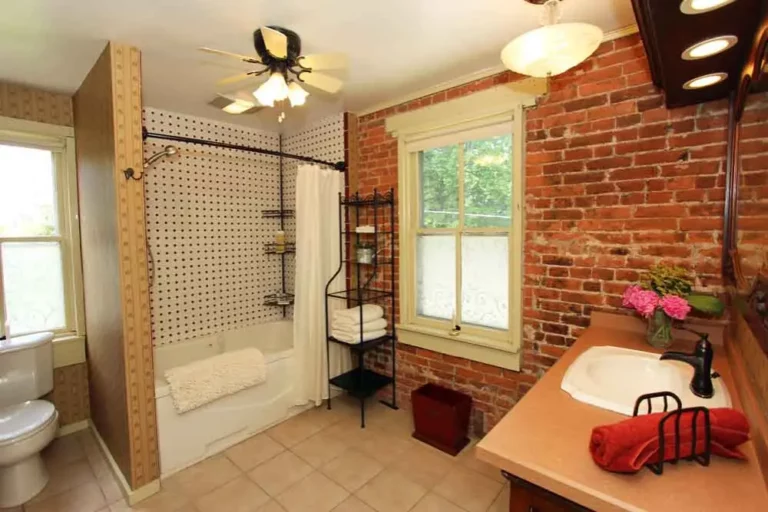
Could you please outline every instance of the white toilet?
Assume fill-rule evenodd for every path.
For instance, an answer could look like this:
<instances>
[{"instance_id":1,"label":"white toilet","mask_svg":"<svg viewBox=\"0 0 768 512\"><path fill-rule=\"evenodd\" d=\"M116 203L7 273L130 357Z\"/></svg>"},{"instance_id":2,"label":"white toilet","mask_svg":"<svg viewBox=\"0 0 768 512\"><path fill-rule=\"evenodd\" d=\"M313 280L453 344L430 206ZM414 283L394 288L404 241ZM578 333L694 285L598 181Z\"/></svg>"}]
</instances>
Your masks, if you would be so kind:
<instances>
[{"instance_id":1,"label":"white toilet","mask_svg":"<svg viewBox=\"0 0 768 512\"><path fill-rule=\"evenodd\" d=\"M47 483L49 477L39 453L54 439L58 426L58 413L50 402L36 399L53 390L53 372L52 333L42 333L16 337L6 340L0 340L0 509L19 506L38 494Z\"/></svg>"}]
</instances>

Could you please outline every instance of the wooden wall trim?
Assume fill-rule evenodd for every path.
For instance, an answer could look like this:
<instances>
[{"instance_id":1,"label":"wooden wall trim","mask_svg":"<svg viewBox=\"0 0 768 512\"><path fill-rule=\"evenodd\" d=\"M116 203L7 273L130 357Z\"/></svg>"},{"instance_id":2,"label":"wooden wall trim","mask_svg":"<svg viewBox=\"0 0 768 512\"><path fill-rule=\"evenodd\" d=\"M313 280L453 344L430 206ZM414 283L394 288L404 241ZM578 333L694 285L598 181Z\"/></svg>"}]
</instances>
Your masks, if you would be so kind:
<instances>
[{"instance_id":1,"label":"wooden wall trim","mask_svg":"<svg viewBox=\"0 0 768 512\"><path fill-rule=\"evenodd\" d=\"M726 347L726 351L731 369L734 385L741 401L743 410L749 421L751 429L751 436L753 440L765 483L768 487L768 356L764 353L754 337L750 328L742 315L737 308L732 308L731 313L732 322L730 326Z\"/></svg>"},{"instance_id":2,"label":"wooden wall trim","mask_svg":"<svg viewBox=\"0 0 768 512\"><path fill-rule=\"evenodd\" d=\"M737 275L741 273L738 267L736 248L738 195L739 189L739 130L737 106L739 100L737 92L733 92L730 97L729 102L726 163L726 173L723 236L722 271L724 283L730 286L737 286Z\"/></svg>"},{"instance_id":3,"label":"wooden wall trim","mask_svg":"<svg viewBox=\"0 0 768 512\"><path fill-rule=\"evenodd\" d=\"M113 57L112 76L114 105L115 167L119 240L119 261L122 286L124 352L129 424L129 438L131 454L130 483L134 489L144 486L159 477L156 413L154 395L154 377L149 300L149 290L143 181L125 180L122 170L128 167L143 168L140 51L127 45L111 43Z\"/></svg>"}]
</instances>

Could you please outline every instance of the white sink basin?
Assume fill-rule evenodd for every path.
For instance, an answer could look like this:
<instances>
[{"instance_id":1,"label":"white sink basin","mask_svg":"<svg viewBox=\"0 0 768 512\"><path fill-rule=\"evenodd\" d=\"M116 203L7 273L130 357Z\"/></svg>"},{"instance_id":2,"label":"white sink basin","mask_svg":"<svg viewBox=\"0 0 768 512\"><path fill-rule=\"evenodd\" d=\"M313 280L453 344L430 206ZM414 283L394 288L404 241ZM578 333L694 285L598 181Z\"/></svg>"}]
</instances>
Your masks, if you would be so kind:
<instances>
[{"instance_id":1,"label":"white sink basin","mask_svg":"<svg viewBox=\"0 0 768 512\"><path fill-rule=\"evenodd\" d=\"M635 402L640 395L662 391L671 391L681 398L683 407L703 406L710 408L731 406L730 396L721 379L713 379L714 395L711 399L698 398L689 390L689 384L693 374L693 368L689 365L678 361L659 360L660 355L610 346L600 346L590 348L579 356L566 371L561 388L579 401L630 416L632 415ZM663 399L654 399L653 412L663 412ZM647 404L640 408L641 413L646 413ZM674 409L674 404L670 400L670 409Z\"/></svg>"}]
</instances>

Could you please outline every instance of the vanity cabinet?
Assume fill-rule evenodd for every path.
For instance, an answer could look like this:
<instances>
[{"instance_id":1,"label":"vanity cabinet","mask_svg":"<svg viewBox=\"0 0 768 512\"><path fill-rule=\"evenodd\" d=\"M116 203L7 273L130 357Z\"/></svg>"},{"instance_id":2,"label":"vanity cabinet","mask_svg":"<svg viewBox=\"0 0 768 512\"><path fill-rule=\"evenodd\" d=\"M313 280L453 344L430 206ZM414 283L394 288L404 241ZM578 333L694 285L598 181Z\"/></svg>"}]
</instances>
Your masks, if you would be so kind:
<instances>
[{"instance_id":1,"label":"vanity cabinet","mask_svg":"<svg viewBox=\"0 0 768 512\"><path fill-rule=\"evenodd\" d=\"M586 512L590 510L549 491L517 477L506 472L502 471L510 486L510 493L509 512Z\"/></svg>"}]
</instances>

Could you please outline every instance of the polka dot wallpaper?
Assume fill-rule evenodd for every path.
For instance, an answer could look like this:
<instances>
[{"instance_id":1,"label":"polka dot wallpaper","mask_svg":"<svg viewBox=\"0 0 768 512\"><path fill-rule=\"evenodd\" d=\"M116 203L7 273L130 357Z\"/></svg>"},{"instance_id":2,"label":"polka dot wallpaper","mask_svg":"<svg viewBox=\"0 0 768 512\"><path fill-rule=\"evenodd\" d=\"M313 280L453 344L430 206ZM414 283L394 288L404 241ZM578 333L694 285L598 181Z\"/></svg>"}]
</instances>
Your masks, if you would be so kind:
<instances>
[{"instance_id":1,"label":"polka dot wallpaper","mask_svg":"<svg viewBox=\"0 0 768 512\"><path fill-rule=\"evenodd\" d=\"M264 244L272 242L280 224L279 218L262 218L262 211L279 209L279 158L240 151L148 138L144 146L145 157L150 156L169 144L178 147L177 155L160 159L147 172L145 180L147 236L150 255L150 292L153 341L156 346L180 342L232 329L279 320L283 317L282 308L263 305L263 296L281 291L281 256L264 254ZM145 107L144 124L148 131L279 150L279 134ZM322 120L299 132L283 136L283 151L334 161L344 160L343 113ZM295 209L296 160L283 159L285 209ZM286 255L286 286L289 293L293 288L294 256ZM295 242L294 219L286 219L286 241Z\"/></svg>"}]
</instances>

